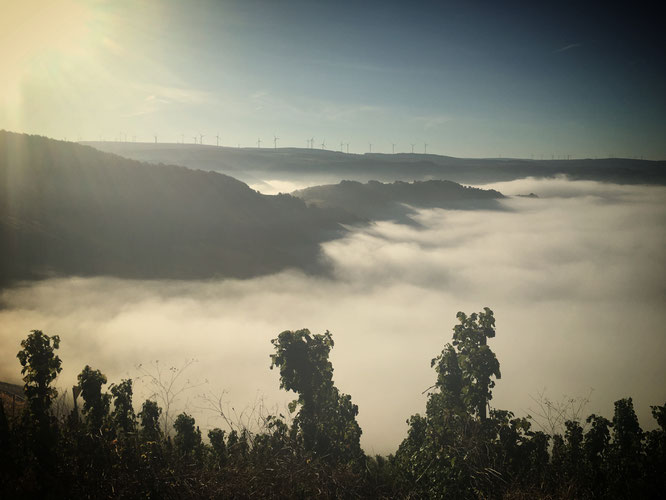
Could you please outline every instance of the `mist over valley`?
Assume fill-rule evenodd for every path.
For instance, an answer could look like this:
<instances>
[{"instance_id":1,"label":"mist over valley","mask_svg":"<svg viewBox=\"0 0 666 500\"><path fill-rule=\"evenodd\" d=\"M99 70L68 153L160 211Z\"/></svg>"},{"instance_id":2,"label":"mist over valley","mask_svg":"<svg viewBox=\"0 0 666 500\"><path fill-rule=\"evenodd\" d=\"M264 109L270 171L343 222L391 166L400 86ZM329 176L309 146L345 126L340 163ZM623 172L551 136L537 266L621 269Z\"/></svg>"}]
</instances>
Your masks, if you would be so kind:
<instances>
[{"instance_id":1,"label":"mist over valley","mask_svg":"<svg viewBox=\"0 0 666 500\"><path fill-rule=\"evenodd\" d=\"M127 267L84 267L96 254L77 244L82 259L72 268L57 268L62 277L15 284L3 290L0 332L4 345L0 379L17 382L13 351L26 331L36 328L61 335L65 368L57 383L65 387L73 383L79 366L87 363L102 369L110 379L137 376L137 365L158 361L164 366L180 366L187 358L199 360L187 370L188 379L208 382L180 399L179 404L199 417L203 428L220 424L211 413L199 410L201 392L222 394L233 409L250 408L260 400L267 406L284 409L291 396L279 390L275 372L270 370L271 341L280 331L308 328L315 334L330 329L336 342L332 355L335 382L358 403L364 450L389 454L404 437L406 417L423 409L432 377L430 360L447 340L456 312L491 306L496 312L498 325L493 347L502 363L502 374L492 404L528 413L534 396L545 390L550 397L583 396L593 388L589 411L608 413L608 402L632 394L642 423L649 425L648 405L664 398L663 336L666 217L665 187L550 178L531 178L483 185L483 190L442 181L412 183L344 182L293 193L302 198L264 196L225 176L173 167L151 167L73 145L22 137L55 159L41 164L50 173L38 200L27 190L10 189L3 207L48 207L45 211L4 213L5 221L21 221L18 229L51 225L61 239L63 227L80 242L97 225L113 236L134 224L138 245L152 264L153 273L147 281ZM215 277L221 266L184 251L198 241L214 244L217 229L228 235L240 210L251 211L256 205L267 211L243 220L243 232L252 244L251 249L265 267L248 267L253 272ZM296 231L303 231L307 252L325 273L303 267L302 251L292 249ZM180 270L189 254L200 270L192 275L158 263L169 254ZM76 216L58 220L55 209L67 200ZM219 239L215 260L228 263L226 238ZM275 245L282 245L289 258L274 263ZM150 246L158 229L171 237ZM17 261L31 267L40 261L34 256ZM54 243L39 234L42 251ZM189 224L201 224L194 241ZM138 268L144 267L139 255L132 254ZM4 235L16 236L6 222ZM17 178L11 163L7 179ZM536 192L538 199L516 196ZM114 225L119 210L127 215ZM278 239L263 234L270 227Z\"/></svg>"},{"instance_id":2,"label":"mist over valley","mask_svg":"<svg viewBox=\"0 0 666 500\"><path fill-rule=\"evenodd\" d=\"M662 499L666 486L666 54L662 16L656 5L483 2L317 1L23 0L3 3L0 32L0 498L127 499L250 498L520 500Z\"/></svg>"}]
</instances>

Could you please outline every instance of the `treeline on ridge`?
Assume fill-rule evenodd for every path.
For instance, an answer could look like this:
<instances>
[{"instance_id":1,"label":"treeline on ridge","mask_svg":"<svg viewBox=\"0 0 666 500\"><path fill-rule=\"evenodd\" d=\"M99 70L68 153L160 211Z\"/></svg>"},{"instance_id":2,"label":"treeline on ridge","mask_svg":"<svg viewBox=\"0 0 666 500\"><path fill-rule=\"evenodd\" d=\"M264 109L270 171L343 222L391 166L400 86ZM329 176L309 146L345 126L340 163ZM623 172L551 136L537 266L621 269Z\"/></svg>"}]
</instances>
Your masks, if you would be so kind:
<instances>
[{"instance_id":1,"label":"treeline on ridge","mask_svg":"<svg viewBox=\"0 0 666 500\"><path fill-rule=\"evenodd\" d=\"M370 181L366 183L346 180L337 184L311 187L295 191L291 194L304 200L309 206L344 209L353 214L372 220L394 220L405 221L413 210L408 207L455 209L502 209L498 201L505 196L496 190L475 188L444 180L414 181L410 183L399 181L391 183L383 183L376 181Z\"/></svg>"}]
</instances>

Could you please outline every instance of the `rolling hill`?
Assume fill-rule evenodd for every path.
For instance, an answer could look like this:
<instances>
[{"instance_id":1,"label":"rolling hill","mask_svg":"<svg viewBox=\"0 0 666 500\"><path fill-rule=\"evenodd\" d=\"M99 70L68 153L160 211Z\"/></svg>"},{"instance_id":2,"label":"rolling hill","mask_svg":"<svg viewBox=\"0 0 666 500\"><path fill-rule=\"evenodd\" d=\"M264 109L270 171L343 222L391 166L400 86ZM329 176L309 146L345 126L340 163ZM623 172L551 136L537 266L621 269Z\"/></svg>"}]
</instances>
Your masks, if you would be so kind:
<instances>
[{"instance_id":1,"label":"rolling hill","mask_svg":"<svg viewBox=\"0 0 666 500\"><path fill-rule=\"evenodd\" d=\"M19 280L66 275L105 275L129 278L174 278L249 277L293 267L310 272L322 271L318 245L345 232L340 223L355 223L357 218L340 212L307 207L303 201L288 195L267 196L250 189L246 184L222 174L167 165L151 165L102 152L87 146L39 137L0 131L0 285Z\"/></svg>"},{"instance_id":2,"label":"rolling hill","mask_svg":"<svg viewBox=\"0 0 666 500\"><path fill-rule=\"evenodd\" d=\"M401 181L391 183L346 181L333 185L316 186L296 191L291 194L304 200L309 206L345 210L364 218L373 220L392 219L409 222L408 215L414 211L409 207L426 208L469 209L497 209L501 208L497 200L505 197L497 191L467 187L451 181L430 180L408 183Z\"/></svg>"}]
</instances>

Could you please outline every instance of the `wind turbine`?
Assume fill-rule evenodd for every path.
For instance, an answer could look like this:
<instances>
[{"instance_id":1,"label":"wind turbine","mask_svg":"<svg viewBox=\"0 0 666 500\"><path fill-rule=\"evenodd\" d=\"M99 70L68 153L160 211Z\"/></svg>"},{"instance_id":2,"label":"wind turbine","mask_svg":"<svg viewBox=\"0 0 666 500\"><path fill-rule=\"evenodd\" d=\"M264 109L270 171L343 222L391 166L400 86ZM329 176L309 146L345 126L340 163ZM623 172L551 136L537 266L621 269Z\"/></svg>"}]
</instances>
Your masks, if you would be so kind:
<instances>
[{"instance_id":1,"label":"wind turbine","mask_svg":"<svg viewBox=\"0 0 666 500\"><path fill-rule=\"evenodd\" d=\"M262 142L260 138L258 138L257 143L257 148L259 149L261 146L261 142Z\"/></svg>"},{"instance_id":2,"label":"wind turbine","mask_svg":"<svg viewBox=\"0 0 666 500\"><path fill-rule=\"evenodd\" d=\"M325 138L321 144L322 151L323 150L324 150L326 146L325 142Z\"/></svg>"},{"instance_id":3,"label":"wind turbine","mask_svg":"<svg viewBox=\"0 0 666 500\"><path fill-rule=\"evenodd\" d=\"M411 152L413 155L414 151L414 148L415 144L410 144L411 146Z\"/></svg>"},{"instance_id":4,"label":"wind turbine","mask_svg":"<svg viewBox=\"0 0 666 500\"><path fill-rule=\"evenodd\" d=\"M184 144L184 133L181 133L181 143Z\"/></svg>"},{"instance_id":5,"label":"wind turbine","mask_svg":"<svg viewBox=\"0 0 666 500\"><path fill-rule=\"evenodd\" d=\"M219 133L215 136L216 138L216 146L219 147L219 137L220 139Z\"/></svg>"},{"instance_id":6,"label":"wind turbine","mask_svg":"<svg viewBox=\"0 0 666 500\"><path fill-rule=\"evenodd\" d=\"M349 143L346 143L346 153L349 154Z\"/></svg>"},{"instance_id":7,"label":"wind turbine","mask_svg":"<svg viewBox=\"0 0 666 500\"><path fill-rule=\"evenodd\" d=\"M372 143L370 143L369 146L369 152L372 153Z\"/></svg>"},{"instance_id":8,"label":"wind turbine","mask_svg":"<svg viewBox=\"0 0 666 500\"><path fill-rule=\"evenodd\" d=\"M154 136L155 144L157 144L157 135Z\"/></svg>"},{"instance_id":9,"label":"wind turbine","mask_svg":"<svg viewBox=\"0 0 666 500\"><path fill-rule=\"evenodd\" d=\"M315 138L313 136L310 140L310 149L313 149L314 147L314 142Z\"/></svg>"},{"instance_id":10,"label":"wind turbine","mask_svg":"<svg viewBox=\"0 0 666 500\"><path fill-rule=\"evenodd\" d=\"M395 154L395 143L391 143L392 145L392 154Z\"/></svg>"},{"instance_id":11,"label":"wind turbine","mask_svg":"<svg viewBox=\"0 0 666 500\"><path fill-rule=\"evenodd\" d=\"M274 135L274 150L277 150L277 142L279 139L280 138Z\"/></svg>"},{"instance_id":12,"label":"wind turbine","mask_svg":"<svg viewBox=\"0 0 666 500\"><path fill-rule=\"evenodd\" d=\"M200 138L200 142L198 143L203 144L203 141L202 140L204 136L203 134L199 134Z\"/></svg>"},{"instance_id":13,"label":"wind turbine","mask_svg":"<svg viewBox=\"0 0 666 500\"><path fill-rule=\"evenodd\" d=\"M343 152L344 143L342 142L340 142L340 152Z\"/></svg>"},{"instance_id":14,"label":"wind turbine","mask_svg":"<svg viewBox=\"0 0 666 500\"><path fill-rule=\"evenodd\" d=\"M426 143L424 143L424 154L427 154L427 148L428 144Z\"/></svg>"}]
</instances>

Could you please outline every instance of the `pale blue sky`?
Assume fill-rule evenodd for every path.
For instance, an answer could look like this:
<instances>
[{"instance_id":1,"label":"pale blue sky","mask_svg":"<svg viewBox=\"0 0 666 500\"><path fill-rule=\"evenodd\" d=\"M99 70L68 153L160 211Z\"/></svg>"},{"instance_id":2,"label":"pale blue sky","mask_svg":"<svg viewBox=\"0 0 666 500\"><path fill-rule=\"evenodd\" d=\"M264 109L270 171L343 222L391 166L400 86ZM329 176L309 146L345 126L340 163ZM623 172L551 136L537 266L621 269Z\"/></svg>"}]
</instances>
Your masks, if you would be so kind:
<instances>
[{"instance_id":1,"label":"pale blue sky","mask_svg":"<svg viewBox=\"0 0 666 500\"><path fill-rule=\"evenodd\" d=\"M264 147L272 147L274 134L279 137L278 146L305 147L310 136L332 150L347 142L351 152L386 152L396 143L396 152L422 151L427 141L429 152L463 157L622 156L666 159L666 100L665 55L656 13L574 7L561 4L544 9L493 2L457 2L149 1L145 2L61 0L55 7L39 1L11 3L0 29L0 51L9 76L0 85L0 128L75 140L117 139L174 142L204 134L205 144L215 144L218 132L224 145L250 147L261 137Z\"/></svg>"}]
</instances>

